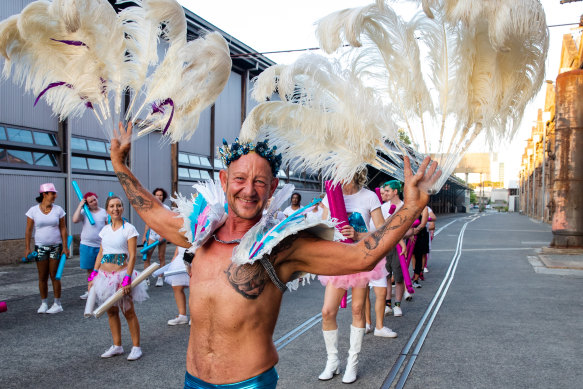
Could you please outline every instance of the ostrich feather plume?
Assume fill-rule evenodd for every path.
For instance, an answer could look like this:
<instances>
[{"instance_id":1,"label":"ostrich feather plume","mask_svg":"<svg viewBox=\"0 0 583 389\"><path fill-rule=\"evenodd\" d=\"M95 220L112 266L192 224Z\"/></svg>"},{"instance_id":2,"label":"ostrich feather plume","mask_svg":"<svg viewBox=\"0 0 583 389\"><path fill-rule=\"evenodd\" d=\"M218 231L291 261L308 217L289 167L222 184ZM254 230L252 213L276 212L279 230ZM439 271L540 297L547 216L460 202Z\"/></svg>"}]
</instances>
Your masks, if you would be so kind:
<instances>
[{"instance_id":1,"label":"ostrich feather plume","mask_svg":"<svg viewBox=\"0 0 583 389\"><path fill-rule=\"evenodd\" d=\"M143 108L153 106L153 112L147 115L145 132L163 128L171 142L190 137L196 126L200 112L216 99L226 84L230 71L231 63L228 46L220 34L212 34L187 44L185 13L176 0L119 0L118 4L129 3L118 15L107 0L38 0L27 5L20 13L0 22L0 53L4 58L3 75L24 86L26 90L47 101L54 113L62 117L79 116L91 110L109 136L114 124L123 119L123 97L128 90L134 96L125 118L136 119ZM167 41L168 48L161 64L157 53L160 39ZM143 105L135 111L134 104L139 97Z\"/></svg>"},{"instance_id":2,"label":"ostrich feather plume","mask_svg":"<svg viewBox=\"0 0 583 389\"><path fill-rule=\"evenodd\" d=\"M362 79L373 82L384 103L394 108L394 118L399 127L406 128L415 146L438 161L443 171L442 176L433 189L438 190L475 139L483 133L490 144L513 136L518 126L526 105L534 96L542 84L546 54L548 49L548 33L543 10L538 0L503 1L499 0L478 2L466 0L411 0L420 4L424 11L407 21L402 20L385 1L377 0L374 4L335 12L320 20L317 26L317 34L321 47L330 54L346 43L354 48L343 55L344 61Z\"/></svg>"},{"instance_id":3,"label":"ostrich feather plume","mask_svg":"<svg viewBox=\"0 0 583 389\"><path fill-rule=\"evenodd\" d=\"M385 151L384 140L396 138L394 126L386 110L371 88L365 87L353 72L341 68L340 64L316 55L304 55L291 65L265 71L255 80L254 95L260 102L274 94L276 85L282 101L269 101L261 103L252 110L243 124L240 135L241 140L250 141L267 137L270 143L282 151L283 163L294 169L313 171L321 170L324 177L337 181L349 180L360 170L368 164L377 165L377 150ZM275 87L270 92L268 86Z\"/></svg>"}]
</instances>

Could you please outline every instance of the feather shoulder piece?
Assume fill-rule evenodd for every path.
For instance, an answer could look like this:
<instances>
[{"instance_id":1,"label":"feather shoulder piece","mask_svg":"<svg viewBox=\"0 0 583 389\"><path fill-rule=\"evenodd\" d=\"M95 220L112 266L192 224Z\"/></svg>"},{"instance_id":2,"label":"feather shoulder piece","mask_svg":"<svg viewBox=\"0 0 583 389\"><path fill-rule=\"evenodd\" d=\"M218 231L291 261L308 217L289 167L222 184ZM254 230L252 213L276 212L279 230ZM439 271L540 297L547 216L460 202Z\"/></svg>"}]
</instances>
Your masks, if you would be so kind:
<instances>
[{"instance_id":1,"label":"feather shoulder piece","mask_svg":"<svg viewBox=\"0 0 583 389\"><path fill-rule=\"evenodd\" d=\"M251 264L269 254L286 238L301 231L306 231L322 239L329 240L339 241L343 239L342 235L335 227L337 223L327 220L328 221L307 217L307 214L314 205L321 201L321 199L316 199L309 204L301 208L285 219L280 221L275 216L273 212L266 212L260 221L247 232L243 237L239 245L236 246L233 251L232 262L238 265ZM287 283L288 289L293 290L299 286L299 281L297 279ZM299 275L309 282L309 279L315 277L312 275Z\"/></svg>"},{"instance_id":2,"label":"feather shoulder piece","mask_svg":"<svg viewBox=\"0 0 583 389\"><path fill-rule=\"evenodd\" d=\"M225 197L219 182L215 182L211 179L210 181L193 185L197 192L196 198L194 195L189 199L179 194L173 200L177 205L174 210L183 221L183 226L180 231L185 233L186 238L192 245L187 251L193 253L209 239L217 228L223 225L226 220L227 216L225 209Z\"/></svg>"}]
</instances>

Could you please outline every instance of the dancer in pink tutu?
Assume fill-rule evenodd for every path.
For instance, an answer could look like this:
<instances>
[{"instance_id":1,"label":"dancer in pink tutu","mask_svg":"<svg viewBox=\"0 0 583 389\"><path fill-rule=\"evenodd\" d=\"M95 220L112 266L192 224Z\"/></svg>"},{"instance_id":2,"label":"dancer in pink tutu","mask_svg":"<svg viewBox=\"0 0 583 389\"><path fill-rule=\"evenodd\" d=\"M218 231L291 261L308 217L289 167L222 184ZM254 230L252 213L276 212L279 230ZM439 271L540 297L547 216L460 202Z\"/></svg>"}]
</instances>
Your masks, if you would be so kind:
<instances>
[{"instance_id":1,"label":"dancer in pink tutu","mask_svg":"<svg viewBox=\"0 0 583 389\"><path fill-rule=\"evenodd\" d=\"M132 224L125 222L122 218L124 207L120 198L115 196L108 198L105 205L106 211L111 217L111 223L105 226L99 234L101 238L101 246L96 260L94 269L88 279L90 288L95 288L96 292L97 303L101 304L116 292L119 288L123 289L125 296L107 311L110 329L112 334L113 344L101 357L108 358L124 353L121 337L121 324L118 311L121 309L127 321L133 344L133 347L127 359L131 361L139 359L142 355L140 344L140 327L134 308L133 301L141 302L148 298L147 285L143 282L131 289L131 280L140 274L134 270L136 256L138 232Z\"/></svg>"},{"instance_id":2,"label":"dancer in pink tutu","mask_svg":"<svg viewBox=\"0 0 583 389\"><path fill-rule=\"evenodd\" d=\"M372 280L386 279L385 259L383 259L371 271L339 276L319 276L320 281L326 288L322 313L322 328L328 356L326 367L319 377L320 380L328 380L339 374L338 343L338 327L336 318L343 295L348 289L352 288L352 322L350 334L350 349L346 369L343 378L343 383L351 383L356 380L358 359L365 331L365 319L364 310L368 284ZM378 228L385 222L381 212L381 204L375 193L363 187L368 176L365 169L356 174L352 182L343 184L342 191L350 225L345 226L340 230L344 236L357 242L373 229L372 224ZM395 337L396 333L383 326L384 306L386 292L386 288L374 288L375 292L384 290L381 296L377 296L382 305L374 333L376 336L389 337ZM322 201L325 207L323 214L325 220L329 214L329 201L326 196Z\"/></svg>"}]
</instances>

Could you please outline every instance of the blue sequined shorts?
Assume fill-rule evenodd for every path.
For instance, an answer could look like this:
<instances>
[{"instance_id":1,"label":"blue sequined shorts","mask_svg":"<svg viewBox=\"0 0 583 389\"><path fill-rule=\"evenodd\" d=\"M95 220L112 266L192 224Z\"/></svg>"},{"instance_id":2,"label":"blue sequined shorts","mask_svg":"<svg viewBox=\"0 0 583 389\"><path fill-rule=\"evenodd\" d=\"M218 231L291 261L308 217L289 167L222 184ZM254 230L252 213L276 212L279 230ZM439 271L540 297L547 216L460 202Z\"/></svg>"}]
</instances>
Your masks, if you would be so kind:
<instances>
[{"instance_id":1,"label":"blue sequined shorts","mask_svg":"<svg viewBox=\"0 0 583 389\"><path fill-rule=\"evenodd\" d=\"M213 389L217 388L238 389L275 389L279 378L275 367L272 368L257 376L240 382L220 385L210 384L195 377L186 372L185 379L184 389Z\"/></svg>"}]
</instances>

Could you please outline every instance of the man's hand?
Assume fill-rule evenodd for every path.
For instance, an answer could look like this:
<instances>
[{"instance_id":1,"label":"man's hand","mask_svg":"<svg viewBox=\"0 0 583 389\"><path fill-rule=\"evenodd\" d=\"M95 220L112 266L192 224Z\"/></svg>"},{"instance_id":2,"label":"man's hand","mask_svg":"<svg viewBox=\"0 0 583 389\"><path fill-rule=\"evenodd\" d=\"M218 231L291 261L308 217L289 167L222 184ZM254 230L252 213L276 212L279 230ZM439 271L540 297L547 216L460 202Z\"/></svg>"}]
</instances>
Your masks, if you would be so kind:
<instances>
[{"instance_id":1,"label":"man's hand","mask_svg":"<svg viewBox=\"0 0 583 389\"><path fill-rule=\"evenodd\" d=\"M405 183L403 195L405 204L413 205L420 209L423 209L429 201L429 191L441 175L441 170L437 170L437 162L431 162L430 157L426 157L423 161L415 175L413 175L410 163L409 157L404 157L404 169Z\"/></svg>"},{"instance_id":2,"label":"man's hand","mask_svg":"<svg viewBox=\"0 0 583 389\"><path fill-rule=\"evenodd\" d=\"M126 159L130 151L131 147L132 127L132 122L128 123L127 130L126 130L121 122L118 125L118 130L113 129L113 134L114 136L111 140L110 158L113 165L115 168L116 164L122 165L125 164Z\"/></svg>"}]
</instances>

